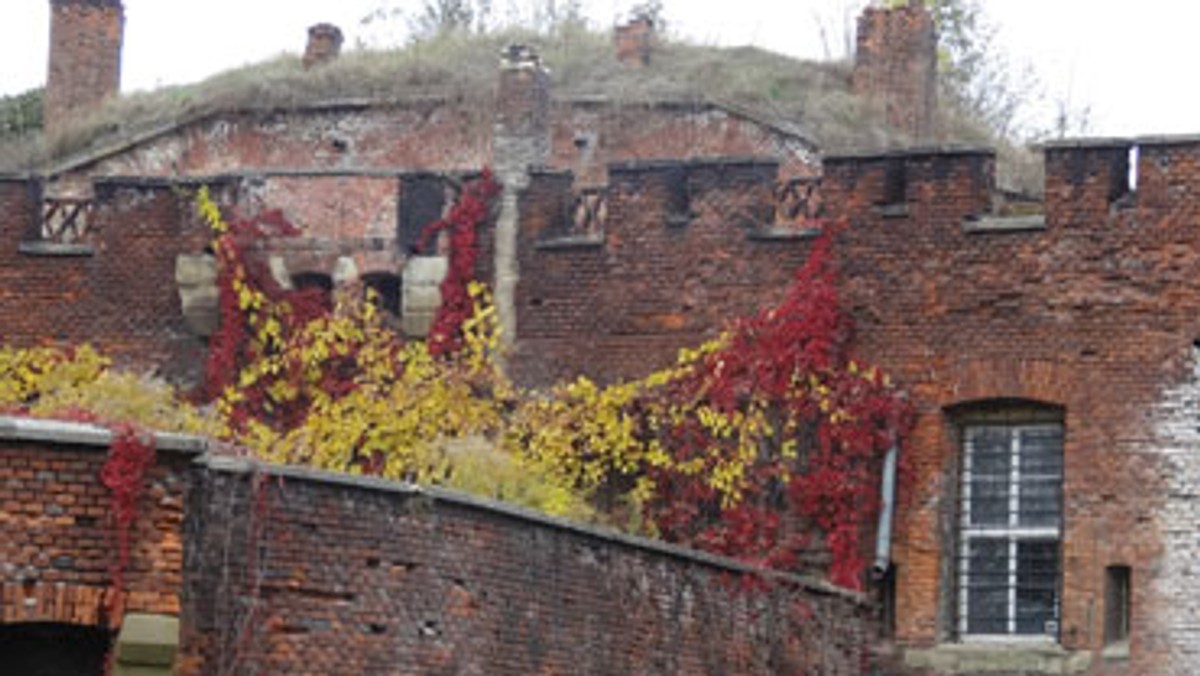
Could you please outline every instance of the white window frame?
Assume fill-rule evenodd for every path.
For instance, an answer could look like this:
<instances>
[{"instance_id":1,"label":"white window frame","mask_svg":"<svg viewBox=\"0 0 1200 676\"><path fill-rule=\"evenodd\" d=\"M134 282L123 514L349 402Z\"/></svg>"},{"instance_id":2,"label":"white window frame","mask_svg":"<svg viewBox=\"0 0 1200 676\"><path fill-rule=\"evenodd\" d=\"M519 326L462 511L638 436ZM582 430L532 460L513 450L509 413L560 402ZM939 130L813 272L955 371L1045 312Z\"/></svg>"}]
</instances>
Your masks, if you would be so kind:
<instances>
[{"instance_id":1,"label":"white window frame","mask_svg":"<svg viewBox=\"0 0 1200 676\"><path fill-rule=\"evenodd\" d=\"M1061 622L1062 510L1061 501L1057 523L1051 526L1023 526L1019 525L1021 480L1020 453L1021 432L1033 430L1054 430L1063 435L1063 426L1058 423L1012 424L993 424L984 423L967 425L963 428L961 489L958 530L959 560L957 578L957 626L959 640L966 642L1045 643L1058 644L1061 629L1057 626L1052 634L1017 634L1018 546L1021 542L1053 541L1058 548L1058 574L1054 613L1056 622ZM1007 633L969 633L970 573L970 543L976 539L1008 539L1008 576ZM984 431L1002 429L1010 435L1010 450L1011 456L1007 526L988 525L975 527L971 522L971 483L974 455L973 446L975 437ZM1063 475L1061 471L1058 477L1061 494Z\"/></svg>"}]
</instances>

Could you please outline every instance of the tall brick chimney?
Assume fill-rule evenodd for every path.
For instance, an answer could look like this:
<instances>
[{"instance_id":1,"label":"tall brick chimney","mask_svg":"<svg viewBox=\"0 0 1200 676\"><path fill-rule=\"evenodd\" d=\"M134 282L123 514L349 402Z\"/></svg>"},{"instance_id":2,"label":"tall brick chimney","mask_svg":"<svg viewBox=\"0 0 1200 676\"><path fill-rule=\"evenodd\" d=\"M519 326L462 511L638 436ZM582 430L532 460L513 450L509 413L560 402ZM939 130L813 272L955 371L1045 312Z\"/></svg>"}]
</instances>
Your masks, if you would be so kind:
<instances>
[{"instance_id":1,"label":"tall brick chimney","mask_svg":"<svg viewBox=\"0 0 1200 676\"><path fill-rule=\"evenodd\" d=\"M868 99L883 115L889 125L907 133L917 142L932 138L937 98L937 39L933 18L920 0L909 0L908 5L891 9L868 7L857 21L857 48L853 77L853 86L856 93Z\"/></svg>"},{"instance_id":2,"label":"tall brick chimney","mask_svg":"<svg viewBox=\"0 0 1200 676\"><path fill-rule=\"evenodd\" d=\"M44 104L44 126L47 137L59 135L70 121L84 117L98 110L106 98L117 95L119 90L124 21L124 10L121 0L50 0L51 14L49 65Z\"/></svg>"},{"instance_id":3,"label":"tall brick chimney","mask_svg":"<svg viewBox=\"0 0 1200 676\"><path fill-rule=\"evenodd\" d=\"M303 64L306 69L318 65L336 60L340 54L344 38L342 32L337 26L327 23L320 23L308 28L308 40L303 60Z\"/></svg>"},{"instance_id":4,"label":"tall brick chimney","mask_svg":"<svg viewBox=\"0 0 1200 676\"><path fill-rule=\"evenodd\" d=\"M654 34L654 24L652 19L645 15L637 15L627 23L617 26L614 30L614 42L617 59L624 64L637 67L649 66L652 42Z\"/></svg>"},{"instance_id":5,"label":"tall brick chimney","mask_svg":"<svg viewBox=\"0 0 1200 676\"><path fill-rule=\"evenodd\" d=\"M518 209L518 196L529 184L529 167L546 165L550 156L550 78L537 53L529 46L513 45L502 51L493 143L493 161L496 177L503 187L495 231L495 301L503 343L511 349L517 336L515 296L519 274L517 252L519 218Z\"/></svg>"}]
</instances>

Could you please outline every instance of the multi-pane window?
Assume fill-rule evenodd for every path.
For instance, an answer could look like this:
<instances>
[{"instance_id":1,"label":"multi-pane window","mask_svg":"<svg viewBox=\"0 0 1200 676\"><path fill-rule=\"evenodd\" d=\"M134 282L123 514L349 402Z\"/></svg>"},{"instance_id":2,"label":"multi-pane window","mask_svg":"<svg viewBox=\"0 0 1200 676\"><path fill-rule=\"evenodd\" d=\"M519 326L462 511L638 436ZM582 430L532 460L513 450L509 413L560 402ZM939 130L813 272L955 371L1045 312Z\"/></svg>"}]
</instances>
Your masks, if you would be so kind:
<instances>
[{"instance_id":1,"label":"multi-pane window","mask_svg":"<svg viewBox=\"0 0 1200 676\"><path fill-rule=\"evenodd\" d=\"M1058 424L1029 425L978 425L965 428L958 569L958 631L965 640L993 637L1044 637L1057 640L1059 629L1059 598L1063 447L1062 427Z\"/></svg>"}]
</instances>

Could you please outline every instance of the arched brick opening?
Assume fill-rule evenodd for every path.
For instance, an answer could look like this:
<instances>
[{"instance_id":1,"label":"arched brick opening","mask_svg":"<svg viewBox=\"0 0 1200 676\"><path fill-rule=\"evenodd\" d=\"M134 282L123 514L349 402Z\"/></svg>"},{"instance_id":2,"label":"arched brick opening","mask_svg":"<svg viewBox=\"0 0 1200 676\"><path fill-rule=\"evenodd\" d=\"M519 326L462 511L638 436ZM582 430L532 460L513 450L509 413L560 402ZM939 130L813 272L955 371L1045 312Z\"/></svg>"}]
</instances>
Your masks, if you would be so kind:
<instances>
[{"instance_id":1,"label":"arched brick opening","mask_svg":"<svg viewBox=\"0 0 1200 676\"><path fill-rule=\"evenodd\" d=\"M104 673L104 662L112 640L111 633L102 627L60 623L41 622L35 623L0 624L0 664L4 672L26 676L98 676Z\"/></svg>"}]
</instances>

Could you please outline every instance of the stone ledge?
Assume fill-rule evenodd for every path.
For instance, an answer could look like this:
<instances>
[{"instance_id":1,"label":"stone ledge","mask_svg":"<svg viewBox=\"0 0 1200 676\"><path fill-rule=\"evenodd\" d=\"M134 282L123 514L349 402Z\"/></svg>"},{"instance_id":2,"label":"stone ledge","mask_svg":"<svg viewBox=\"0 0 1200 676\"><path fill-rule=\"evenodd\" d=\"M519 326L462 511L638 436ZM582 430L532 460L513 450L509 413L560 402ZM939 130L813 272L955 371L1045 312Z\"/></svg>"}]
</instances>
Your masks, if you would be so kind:
<instances>
[{"instance_id":1,"label":"stone ledge","mask_svg":"<svg viewBox=\"0 0 1200 676\"><path fill-rule=\"evenodd\" d=\"M50 257L87 257L96 254L93 246L86 244L73 244L44 241L28 241L19 243L18 252L24 255Z\"/></svg>"},{"instance_id":2,"label":"stone ledge","mask_svg":"<svg viewBox=\"0 0 1200 676\"><path fill-rule=\"evenodd\" d=\"M1030 674L1071 674L1082 673L1090 669L1093 659L1091 652L1070 651L1056 644L1040 643L970 643L966 644L946 644L926 649L904 649L904 665L909 668L930 669L942 674L1009 674L1013 673Z\"/></svg>"},{"instance_id":3,"label":"stone ledge","mask_svg":"<svg viewBox=\"0 0 1200 676\"><path fill-rule=\"evenodd\" d=\"M1047 228L1046 220L1044 215L1004 217L987 216L972 220L963 220L962 229L964 233L972 234L977 233L1011 233L1020 232L1043 231Z\"/></svg>"},{"instance_id":4,"label":"stone ledge","mask_svg":"<svg viewBox=\"0 0 1200 676\"><path fill-rule=\"evenodd\" d=\"M111 445L112 431L99 425L67 421L9 416L0 416L0 439L23 441L44 442L56 444L107 447ZM202 454L208 450L208 440L203 437L176 433L154 432L156 450L195 454Z\"/></svg>"},{"instance_id":5,"label":"stone ledge","mask_svg":"<svg viewBox=\"0 0 1200 676\"><path fill-rule=\"evenodd\" d=\"M810 240L819 237L822 231L820 228L808 227L801 228L782 226L774 226L765 228L756 228L748 231L747 238L753 241L762 241L766 242L779 241Z\"/></svg>"},{"instance_id":6,"label":"stone ledge","mask_svg":"<svg viewBox=\"0 0 1200 676\"><path fill-rule=\"evenodd\" d=\"M605 242L604 234L599 233L556 237L541 240L535 243L535 249L552 251L556 250L587 249L601 248Z\"/></svg>"}]
</instances>

